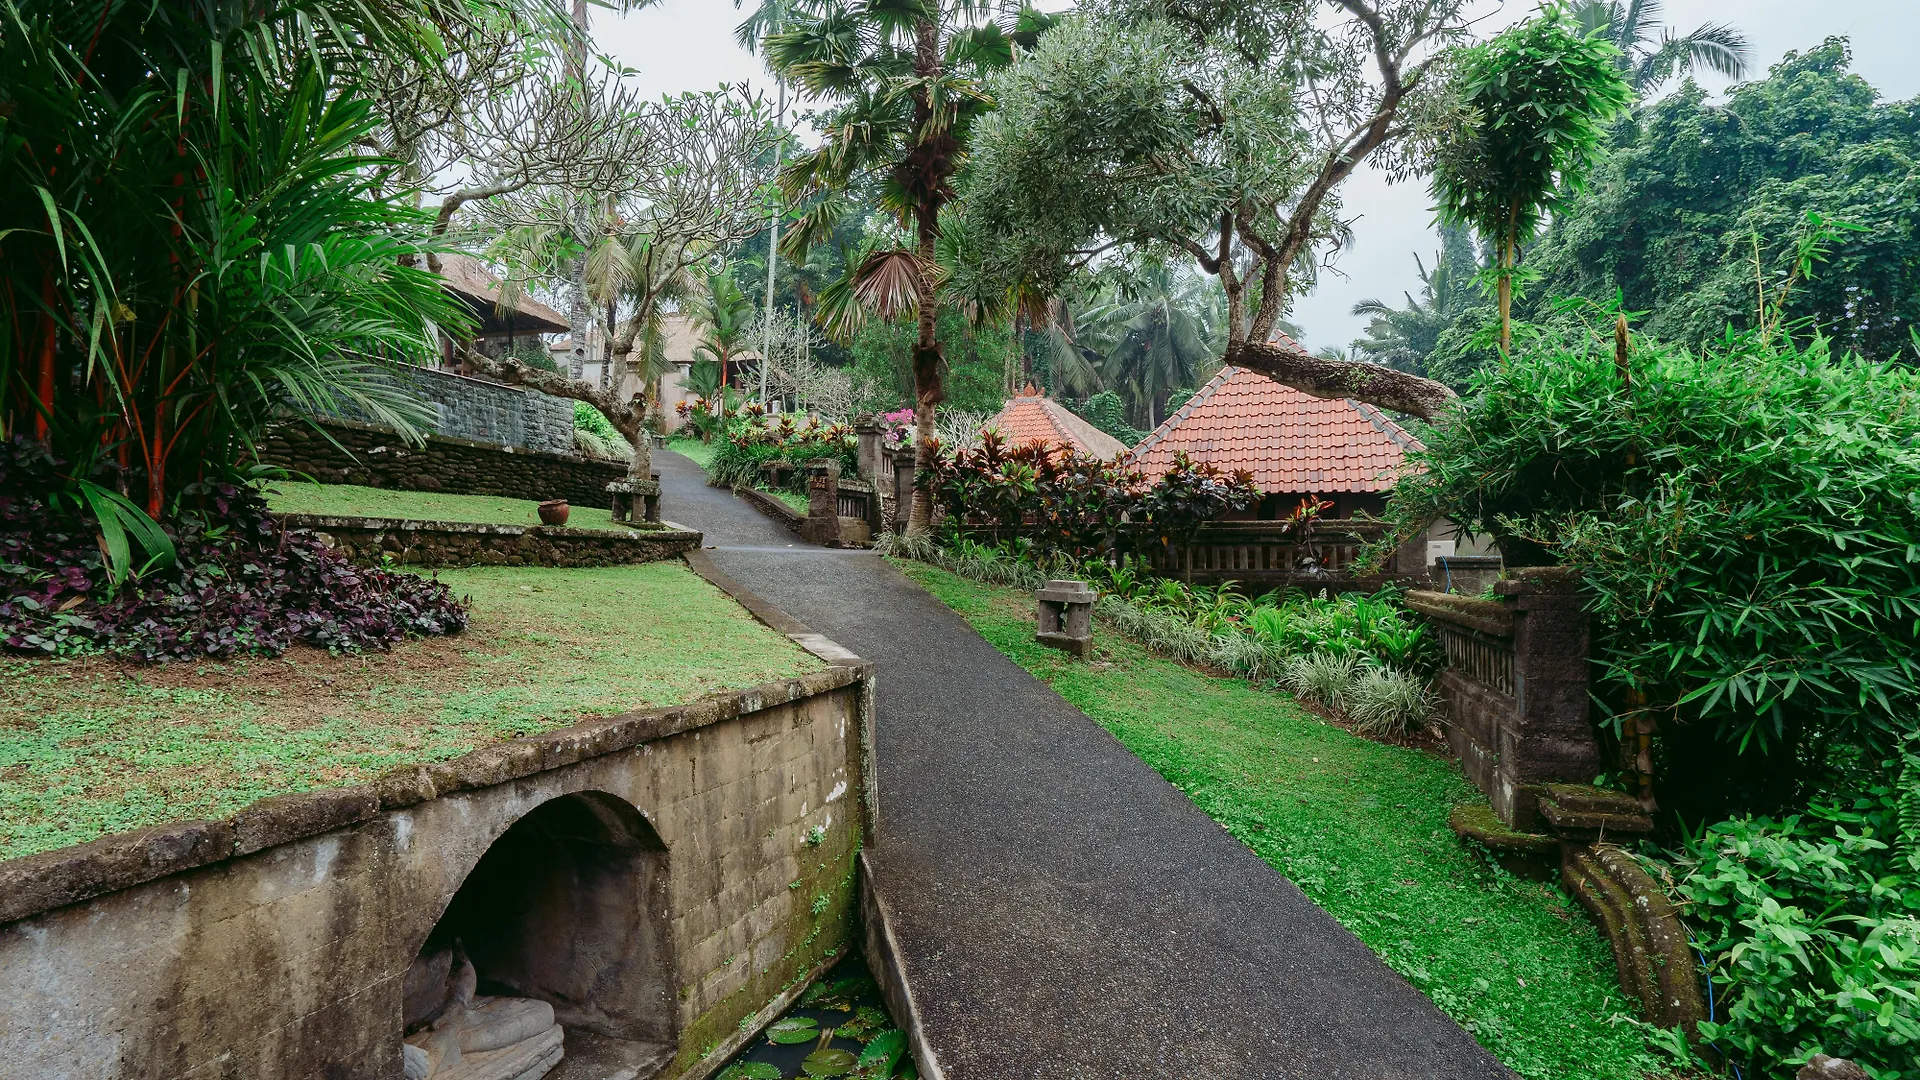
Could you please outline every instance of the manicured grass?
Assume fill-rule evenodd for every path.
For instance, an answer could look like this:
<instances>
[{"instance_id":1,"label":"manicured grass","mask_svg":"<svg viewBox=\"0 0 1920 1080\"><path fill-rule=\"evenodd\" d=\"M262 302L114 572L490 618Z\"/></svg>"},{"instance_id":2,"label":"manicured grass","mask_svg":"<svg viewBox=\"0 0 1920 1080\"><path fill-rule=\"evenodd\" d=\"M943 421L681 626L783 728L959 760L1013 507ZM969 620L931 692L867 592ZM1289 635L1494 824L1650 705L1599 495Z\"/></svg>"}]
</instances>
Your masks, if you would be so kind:
<instances>
[{"instance_id":1,"label":"manicured grass","mask_svg":"<svg viewBox=\"0 0 1920 1080\"><path fill-rule=\"evenodd\" d=\"M1445 822L1451 806L1477 795L1452 762L1436 754L1365 741L1312 715L1287 698L1239 680L1209 676L1153 655L1135 643L1095 627L1096 663L1075 662L1033 642L1032 602L1026 593L980 585L923 564L899 562L901 568L973 624L983 637L1094 719L1341 922L1518 1074L1541 1080L1634 1080L1662 1068L1630 1025L1614 1019L1636 1015L1614 980L1612 958L1599 932L1559 889L1491 869L1462 848Z\"/></svg>"},{"instance_id":2,"label":"manicured grass","mask_svg":"<svg viewBox=\"0 0 1920 1080\"><path fill-rule=\"evenodd\" d=\"M276 512L344 516L362 516L489 524L540 525L536 501L483 496L396 490L351 485L280 481L266 486L268 505ZM607 509L571 505L567 527L594 529L624 528L614 524Z\"/></svg>"},{"instance_id":3,"label":"manicured grass","mask_svg":"<svg viewBox=\"0 0 1920 1080\"><path fill-rule=\"evenodd\" d=\"M816 670L822 663L761 624L682 563L672 562L590 569L480 568L441 572L440 577L472 602L470 631L458 636L410 640L389 653L342 655L301 647L280 658L148 667L100 657L67 660L0 659L0 858L16 857L175 819L228 816L261 796L368 781L402 764L448 759L491 742L560 727L586 717L668 704Z\"/></svg>"},{"instance_id":4,"label":"manicured grass","mask_svg":"<svg viewBox=\"0 0 1920 1080\"><path fill-rule=\"evenodd\" d=\"M709 467L717 448L711 443L704 442L696 438L686 438L675 436L667 439L667 448L688 458L705 469Z\"/></svg>"}]
</instances>

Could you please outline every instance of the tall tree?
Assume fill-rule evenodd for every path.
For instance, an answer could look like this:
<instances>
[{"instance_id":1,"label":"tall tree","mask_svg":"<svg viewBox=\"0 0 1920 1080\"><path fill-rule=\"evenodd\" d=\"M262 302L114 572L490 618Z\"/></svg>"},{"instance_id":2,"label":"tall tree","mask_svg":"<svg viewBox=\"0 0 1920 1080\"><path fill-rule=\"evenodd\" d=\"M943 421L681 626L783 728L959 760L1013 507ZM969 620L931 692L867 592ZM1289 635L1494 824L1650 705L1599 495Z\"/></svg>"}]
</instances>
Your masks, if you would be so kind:
<instances>
[{"instance_id":1,"label":"tall tree","mask_svg":"<svg viewBox=\"0 0 1920 1080\"><path fill-rule=\"evenodd\" d=\"M1851 67L1845 40L1832 39L1803 53L1790 53L1762 79L1740 84L1720 103L1689 86L1637 111L1629 123L1615 127L1613 147L1595 170L1591 184L1557 211L1551 228L1526 256L1541 276L1522 312L1555 297L1607 298L1619 293L1628 310L1648 311L1644 329L1653 336L1695 347L1756 324L1756 265L1769 276L1788 263L1813 214L1866 227L1841 238L1811 278L1795 285L1785 301L1788 325L1805 320L1844 349L1877 359L1916 358L1911 333L1920 326L1920 126L1913 123L1920 101L1884 101Z\"/></svg>"},{"instance_id":2,"label":"tall tree","mask_svg":"<svg viewBox=\"0 0 1920 1080\"><path fill-rule=\"evenodd\" d=\"M1690 74L1695 68L1706 68L1734 80L1746 77L1751 49L1743 32L1726 23L1705 23L1680 37L1660 24L1661 0L1580 0L1570 12L1583 31L1603 33L1620 52L1615 62L1639 95L1649 96L1673 76Z\"/></svg>"},{"instance_id":3,"label":"tall tree","mask_svg":"<svg viewBox=\"0 0 1920 1080\"><path fill-rule=\"evenodd\" d=\"M1103 387L1115 390L1129 405L1132 417L1151 429L1158 426L1168 394L1175 389L1198 385L1209 362L1220 355L1220 344L1207 289L1208 279L1190 271L1182 273L1162 262L1152 262L1110 289L1101 301L1080 311L1074 320L1078 341L1100 353L1097 365Z\"/></svg>"},{"instance_id":4,"label":"tall tree","mask_svg":"<svg viewBox=\"0 0 1920 1080\"><path fill-rule=\"evenodd\" d=\"M923 468L932 463L934 414L944 397L941 348L936 332L940 303L935 249L944 209L954 196L953 177L965 162L974 123L992 107L979 80L1013 61L1015 36L1045 19L1025 8L1006 27L992 17L996 5L978 0L891 0L855 3L824 0L765 40L765 50L776 73L828 110L821 122L823 144L796 157L781 173L781 186L791 200L813 200L782 246L789 257L799 258L860 203L879 207L898 223L908 243L871 249L850 271L849 295L886 318L911 312L919 322L913 353L918 459ZM930 492L916 487L908 531L925 532L931 516Z\"/></svg>"},{"instance_id":5,"label":"tall tree","mask_svg":"<svg viewBox=\"0 0 1920 1080\"><path fill-rule=\"evenodd\" d=\"M1510 349L1512 293L1520 245L1534 237L1546 216L1571 191L1580 188L1605 134L1605 124L1628 107L1633 93L1614 63L1620 51L1597 33L1584 32L1561 5L1549 3L1537 15L1468 50L1462 58L1461 96L1472 108L1472 121L1442 145L1431 186L1443 221L1469 225L1495 245L1494 277L1500 319L1499 346L1503 355Z\"/></svg>"},{"instance_id":6,"label":"tall tree","mask_svg":"<svg viewBox=\"0 0 1920 1080\"><path fill-rule=\"evenodd\" d=\"M964 209L994 241L988 254L1006 277L1050 290L1112 249L1179 251L1222 282L1228 301L1225 359L1314 394L1361 397L1403 411L1429 416L1453 397L1445 386L1377 365L1320 359L1270 340L1293 294L1309 278L1318 258L1347 235L1339 210L1338 188L1369 160L1399 179L1416 173L1435 134L1453 122L1442 76L1447 44L1465 32L1458 0L1337 0L1252 4L1213 0L1100 0L1046 35L1014 71L994 84L1001 108L982 128Z\"/></svg>"},{"instance_id":7,"label":"tall tree","mask_svg":"<svg viewBox=\"0 0 1920 1080\"><path fill-rule=\"evenodd\" d=\"M719 364L719 388L723 393L731 384L732 369L740 352L748 343L747 332L755 323L755 308L751 299L743 293L728 273L723 270L707 274L704 291L690 300L688 311L699 337L694 354Z\"/></svg>"}]
</instances>

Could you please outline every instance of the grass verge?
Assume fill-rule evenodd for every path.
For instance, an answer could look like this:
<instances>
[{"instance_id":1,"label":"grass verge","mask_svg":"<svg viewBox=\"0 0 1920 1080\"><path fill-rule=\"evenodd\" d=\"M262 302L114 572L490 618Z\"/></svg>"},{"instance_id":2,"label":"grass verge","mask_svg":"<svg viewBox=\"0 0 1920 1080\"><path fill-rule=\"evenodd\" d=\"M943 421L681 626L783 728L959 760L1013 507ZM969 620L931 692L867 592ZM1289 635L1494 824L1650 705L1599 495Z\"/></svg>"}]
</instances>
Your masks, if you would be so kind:
<instances>
[{"instance_id":1,"label":"grass verge","mask_svg":"<svg viewBox=\"0 0 1920 1080\"><path fill-rule=\"evenodd\" d=\"M489 524L540 525L536 501L497 497L383 489L353 485L281 481L266 486L267 502L274 512L340 516L362 516ZM591 529L616 529L607 509L571 505L567 526Z\"/></svg>"},{"instance_id":2,"label":"grass verge","mask_svg":"<svg viewBox=\"0 0 1920 1080\"><path fill-rule=\"evenodd\" d=\"M69 660L0 659L0 860L177 819L226 817L259 797L368 781L400 765L452 758L488 743L560 727L586 717L668 704L820 669L820 662L765 626L678 561L591 569L483 568L443 571L439 576L472 602L471 628L460 636L411 640L388 653L337 655L302 646L281 657L147 667L101 656Z\"/></svg>"},{"instance_id":3,"label":"grass verge","mask_svg":"<svg viewBox=\"0 0 1920 1080\"><path fill-rule=\"evenodd\" d=\"M1515 1071L1531 1080L1637 1080L1664 1068L1629 1021L1634 1009L1614 983L1611 955L1598 931L1560 890L1490 868L1462 848L1445 821L1451 806L1477 796L1452 762L1435 754L1363 740L1308 713L1286 697L1238 679L1213 677L1165 659L1097 625L1095 663L1081 663L1034 643L1031 598L1027 592L981 585L925 564L899 561L900 568L966 619L996 648L1051 685L1323 907Z\"/></svg>"},{"instance_id":4,"label":"grass verge","mask_svg":"<svg viewBox=\"0 0 1920 1080\"><path fill-rule=\"evenodd\" d=\"M686 438L675 436L667 439L667 449L688 458L705 469L709 467L717 449L716 445L693 438Z\"/></svg>"}]
</instances>

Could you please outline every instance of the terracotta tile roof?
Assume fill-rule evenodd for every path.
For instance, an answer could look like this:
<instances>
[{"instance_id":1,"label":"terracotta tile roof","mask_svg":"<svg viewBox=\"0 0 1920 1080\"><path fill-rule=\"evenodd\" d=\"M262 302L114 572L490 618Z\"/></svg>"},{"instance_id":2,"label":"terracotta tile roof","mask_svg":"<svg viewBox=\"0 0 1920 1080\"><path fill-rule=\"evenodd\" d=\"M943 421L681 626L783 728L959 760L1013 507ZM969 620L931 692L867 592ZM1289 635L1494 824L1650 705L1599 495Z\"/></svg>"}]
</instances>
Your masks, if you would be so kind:
<instances>
[{"instance_id":1,"label":"terracotta tile roof","mask_svg":"<svg viewBox=\"0 0 1920 1080\"><path fill-rule=\"evenodd\" d=\"M1029 386L1026 391L1007 402L1001 411L982 425L982 430L996 429L1011 443L1017 445L1036 440L1067 446L1079 452L1110 460L1126 455L1127 447L1122 443Z\"/></svg>"},{"instance_id":2,"label":"terracotta tile roof","mask_svg":"<svg viewBox=\"0 0 1920 1080\"><path fill-rule=\"evenodd\" d=\"M504 306L499 282L481 260L469 254L449 252L440 256L440 274L449 290L467 300L484 322L490 318L500 323L499 332L505 332ZM538 333L566 331L569 327L567 317L523 292L514 308L513 328L517 331Z\"/></svg>"},{"instance_id":3,"label":"terracotta tile roof","mask_svg":"<svg viewBox=\"0 0 1920 1080\"><path fill-rule=\"evenodd\" d=\"M1248 469L1260 491L1275 493L1381 492L1391 490L1408 450L1421 448L1419 441L1375 407L1349 399L1324 400L1277 383L1251 370L1227 366L1130 453L1127 461L1153 479L1167 472L1177 451L1226 471Z\"/></svg>"}]
</instances>

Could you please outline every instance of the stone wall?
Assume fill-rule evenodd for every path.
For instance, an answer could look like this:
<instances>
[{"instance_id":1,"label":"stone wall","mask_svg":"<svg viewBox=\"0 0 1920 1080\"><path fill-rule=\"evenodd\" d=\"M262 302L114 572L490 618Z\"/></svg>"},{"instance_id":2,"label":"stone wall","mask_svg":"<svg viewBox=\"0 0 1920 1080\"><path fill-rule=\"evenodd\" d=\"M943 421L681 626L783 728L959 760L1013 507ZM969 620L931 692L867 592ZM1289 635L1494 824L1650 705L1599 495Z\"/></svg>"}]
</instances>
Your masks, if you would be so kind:
<instances>
[{"instance_id":1,"label":"stone wall","mask_svg":"<svg viewBox=\"0 0 1920 1080\"><path fill-rule=\"evenodd\" d=\"M644 563L676 557L700 546L701 532L674 528L600 530L563 527L484 524L298 514L278 515L285 525L318 533L356 564L371 566L389 562L431 568L488 565L582 567Z\"/></svg>"},{"instance_id":2,"label":"stone wall","mask_svg":"<svg viewBox=\"0 0 1920 1080\"><path fill-rule=\"evenodd\" d=\"M231 1078L238 1080L392 1080L402 1075L402 981L430 934L467 905L484 854L498 878L539 903L495 916L525 940L468 943L483 980L533 979L565 1027L567 1058L551 1076L706 1076L853 939L856 854L868 825L864 763L871 717L871 669L837 651L843 662L820 673L677 707L633 713L485 748L451 761L402 769L371 785L265 799L230 820L179 823L0 864L0 1074L47 1080ZM531 883L499 871L499 851L520 848L559 875ZM556 845L501 841L517 823L536 821ZM521 967L484 957L518 955Z\"/></svg>"},{"instance_id":3,"label":"stone wall","mask_svg":"<svg viewBox=\"0 0 1920 1080\"><path fill-rule=\"evenodd\" d=\"M574 450L574 406L570 400L436 369L407 367L391 370L394 381L434 407L438 417L430 427L434 433L451 438L545 452L571 454ZM364 423L370 418L349 407L341 407L340 418Z\"/></svg>"},{"instance_id":4,"label":"stone wall","mask_svg":"<svg viewBox=\"0 0 1920 1080\"><path fill-rule=\"evenodd\" d=\"M321 420L325 435L302 420L275 425L259 442L260 460L327 483L348 483L374 487L541 500L563 498L575 505L609 508L611 500L604 486L627 475L628 465L574 454L522 449L438 435L428 436L425 447L413 447L391 430L347 420ZM571 448L571 419L569 414L568 444Z\"/></svg>"},{"instance_id":5,"label":"stone wall","mask_svg":"<svg viewBox=\"0 0 1920 1080\"><path fill-rule=\"evenodd\" d=\"M1407 605L1434 621L1449 662L1439 681L1449 716L1448 739L1465 772L1487 796L1503 823L1523 832L1539 832L1536 789L1548 783L1587 783L1601 770L1598 746L1588 718L1588 619L1575 575L1561 568L1519 568L1493 586L1502 599L1492 600L1423 591L1408 592Z\"/></svg>"}]
</instances>

